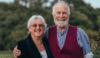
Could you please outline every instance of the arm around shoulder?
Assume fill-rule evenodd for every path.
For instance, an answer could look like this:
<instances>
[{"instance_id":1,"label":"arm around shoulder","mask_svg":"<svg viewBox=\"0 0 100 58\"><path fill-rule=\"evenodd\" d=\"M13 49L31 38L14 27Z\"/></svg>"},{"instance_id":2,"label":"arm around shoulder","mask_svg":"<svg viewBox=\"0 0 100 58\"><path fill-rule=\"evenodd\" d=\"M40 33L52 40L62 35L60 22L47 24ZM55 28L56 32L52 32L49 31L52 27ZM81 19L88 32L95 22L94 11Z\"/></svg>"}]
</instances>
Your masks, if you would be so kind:
<instances>
[{"instance_id":1,"label":"arm around shoulder","mask_svg":"<svg viewBox=\"0 0 100 58\"><path fill-rule=\"evenodd\" d=\"M24 40L20 40L18 43L18 48L21 52L21 55L17 57L20 58L28 58L26 52L25 51L25 47Z\"/></svg>"}]
</instances>

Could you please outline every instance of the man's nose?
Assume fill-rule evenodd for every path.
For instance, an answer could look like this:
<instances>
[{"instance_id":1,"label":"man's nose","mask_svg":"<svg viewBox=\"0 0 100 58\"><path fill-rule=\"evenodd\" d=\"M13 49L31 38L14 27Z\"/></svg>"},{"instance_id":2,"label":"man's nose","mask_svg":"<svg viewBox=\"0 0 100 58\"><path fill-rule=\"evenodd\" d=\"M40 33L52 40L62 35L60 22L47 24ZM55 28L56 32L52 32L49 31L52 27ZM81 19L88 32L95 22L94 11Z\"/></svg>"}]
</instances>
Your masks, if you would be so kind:
<instances>
[{"instance_id":1,"label":"man's nose","mask_svg":"<svg viewBox=\"0 0 100 58\"><path fill-rule=\"evenodd\" d=\"M64 14L62 13L61 12L60 17L64 17Z\"/></svg>"}]
</instances>

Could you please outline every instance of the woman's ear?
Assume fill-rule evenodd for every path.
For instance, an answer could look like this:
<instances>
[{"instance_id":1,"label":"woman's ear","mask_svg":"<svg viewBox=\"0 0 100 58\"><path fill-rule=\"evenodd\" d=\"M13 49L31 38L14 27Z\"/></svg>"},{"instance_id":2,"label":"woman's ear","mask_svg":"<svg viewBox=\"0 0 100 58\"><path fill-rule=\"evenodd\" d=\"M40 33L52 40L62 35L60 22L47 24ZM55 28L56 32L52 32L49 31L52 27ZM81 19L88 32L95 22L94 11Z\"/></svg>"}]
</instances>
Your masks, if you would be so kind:
<instances>
[{"instance_id":1,"label":"woman's ear","mask_svg":"<svg viewBox=\"0 0 100 58\"><path fill-rule=\"evenodd\" d=\"M28 30L29 30L30 33L32 30L32 28L30 26Z\"/></svg>"}]
</instances>

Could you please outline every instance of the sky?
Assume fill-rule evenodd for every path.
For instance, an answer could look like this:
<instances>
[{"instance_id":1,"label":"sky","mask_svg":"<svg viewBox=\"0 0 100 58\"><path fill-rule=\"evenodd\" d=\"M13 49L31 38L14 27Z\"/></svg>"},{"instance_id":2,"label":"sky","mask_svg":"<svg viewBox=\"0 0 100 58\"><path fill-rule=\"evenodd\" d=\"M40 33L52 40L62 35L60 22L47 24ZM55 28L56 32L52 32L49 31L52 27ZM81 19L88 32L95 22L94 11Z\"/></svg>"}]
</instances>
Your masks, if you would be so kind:
<instances>
[{"instance_id":1,"label":"sky","mask_svg":"<svg viewBox=\"0 0 100 58\"><path fill-rule=\"evenodd\" d=\"M7 3L12 2L15 0L0 0L0 2L9 2Z\"/></svg>"},{"instance_id":2,"label":"sky","mask_svg":"<svg viewBox=\"0 0 100 58\"><path fill-rule=\"evenodd\" d=\"M100 0L84 0L85 2L91 4L92 7L93 5L93 8L100 8Z\"/></svg>"},{"instance_id":3,"label":"sky","mask_svg":"<svg viewBox=\"0 0 100 58\"><path fill-rule=\"evenodd\" d=\"M100 0L84 0L84 3L85 1L88 5L89 4L94 8L100 8ZM15 1L13 0L0 0L0 2L5 2L9 3Z\"/></svg>"}]
</instances>

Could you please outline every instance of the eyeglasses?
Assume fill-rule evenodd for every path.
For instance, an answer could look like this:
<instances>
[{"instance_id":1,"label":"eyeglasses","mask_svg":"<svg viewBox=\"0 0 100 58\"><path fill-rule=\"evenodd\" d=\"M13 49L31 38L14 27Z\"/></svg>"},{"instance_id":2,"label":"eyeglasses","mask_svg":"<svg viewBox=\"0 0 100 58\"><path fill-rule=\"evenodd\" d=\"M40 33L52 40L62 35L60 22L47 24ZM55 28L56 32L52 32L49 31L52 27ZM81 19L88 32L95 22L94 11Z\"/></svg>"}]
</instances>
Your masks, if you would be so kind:
<instances>
[{"instance_id":1,"label":"eyeglasses","mask_svg":"<svg viewBox=\"0 0 100 58\"><path fill-rule=\"evenodd\" d=\"M33 24L32 27L38 27L36 26L43 27L44 27L44 24Z\"/></svg>"}]
</instances>

